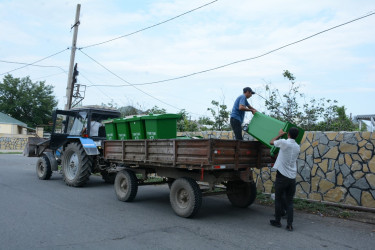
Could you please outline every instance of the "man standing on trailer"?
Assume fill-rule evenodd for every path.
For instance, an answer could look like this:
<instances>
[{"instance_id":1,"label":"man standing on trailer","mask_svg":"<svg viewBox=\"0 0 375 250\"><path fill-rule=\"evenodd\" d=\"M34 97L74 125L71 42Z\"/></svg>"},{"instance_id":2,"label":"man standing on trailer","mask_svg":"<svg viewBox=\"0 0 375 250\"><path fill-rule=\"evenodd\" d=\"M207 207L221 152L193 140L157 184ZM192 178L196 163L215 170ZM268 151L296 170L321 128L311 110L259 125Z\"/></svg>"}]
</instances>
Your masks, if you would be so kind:
<instances>
[{"instance_id":1,"label":"man standing on trailer","mask_svg":"<svg viewBox=\"0 0 375 250\"><path fill-rule=\"evenodd\" d=\"M249 87L245 87L243 90L243 94L239 96L236 100L232 109L230 120L230 123L233 131L235 135L235 139L238 140L243 140L242 133L242 128L241 126L243 122L246 110L247 111L251 111L254 115L257 110L252 107L248 102L247 99L251 97L251 96L256 93Z\"/></svg>"},{"instance_id":2,"label":"man standing on trailer","mask_svg":"<svg viewBox=\"0 0 375 250\"><path fill-rule=\"evenodd\" d=\"M283 208L282 204L284 199L286 200L286 204L287 224L286 229L289 231L293 231L293 199L296 189L296 184L297 164L296 162L300 152L300 146L296 143L295 139L297 138L299 131L296 127L291 127L288 133L288 139L278 139L287 133L282 130L281 128L278 135L270 141L270 144L280 148L274 167L277 171L275 185L275 219L270 221L270 225L277 227L281 227L280 220L283 212Z\"/></svg>"}]
</instances>

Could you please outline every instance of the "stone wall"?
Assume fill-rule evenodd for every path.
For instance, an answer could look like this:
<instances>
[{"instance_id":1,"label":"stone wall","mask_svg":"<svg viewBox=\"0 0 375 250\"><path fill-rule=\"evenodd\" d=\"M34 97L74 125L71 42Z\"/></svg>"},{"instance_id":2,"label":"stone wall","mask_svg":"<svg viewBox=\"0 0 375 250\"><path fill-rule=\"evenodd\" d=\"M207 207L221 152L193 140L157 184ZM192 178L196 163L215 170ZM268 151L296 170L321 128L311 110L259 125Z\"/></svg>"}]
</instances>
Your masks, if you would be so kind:
<instances>
[{"instance_id":1,"label":"stone wall","mask_svg":"<svg viewBox=\"0 0 375 250\"><path fill-rule=\"evenodd\" d=\"M0 151L9 151L7 150L16 151L22 151L26 145L28 140L29 135L18 135L4 134L0 134Z\"/></svg>"},{"instance_id":2,"label":"stone wall","mask_svg":"<svg viewBox=\"0 0 375 250\"><path fill-rule=\"evenodd\" d=\"M297 163L298 168L296 192L296 197L321 201L337 202L351 205L375 208L375 133L367 132L306 132L301 143L301 151ZM258 190L268 193L272 193L272 188L274 184L276 173L272 168L264 168L260 169L255 169L254 174ZM233 139L233 132L224 132L206 131L202 132L179 133L185 135L192 136L197 135L207 138ZM253 139L248 136L247 139Z\"/></svg>"}]
</instances>

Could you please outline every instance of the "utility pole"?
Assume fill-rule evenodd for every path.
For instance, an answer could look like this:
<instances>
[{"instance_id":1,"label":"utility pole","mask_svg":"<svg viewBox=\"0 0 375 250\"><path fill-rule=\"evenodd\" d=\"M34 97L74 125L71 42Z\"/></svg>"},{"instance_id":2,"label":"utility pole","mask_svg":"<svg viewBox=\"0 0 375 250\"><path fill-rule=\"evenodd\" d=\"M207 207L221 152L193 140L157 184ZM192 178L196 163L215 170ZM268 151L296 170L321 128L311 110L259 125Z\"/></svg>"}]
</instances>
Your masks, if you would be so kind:
<instances>
[{"instance_id":1,"label":"utility pole","mask_svg":"<svg viewBox=\"0 0 375 250\"><path fill-rule=\"evenodd\" d=\"M66 92L67 102L65 106L65 110L69 110L71 107L72 100L73 86L73 74L72 76L73 71L74 61L75 60L76 44L78 31L78 27L80 23L79 20L80 13L80 9L81 5L77 4L76 14L75 19L75 24L71 27L74 28L73 35L71 50L70 62L69 69L67 85Z\"/></svg>"}]
</instances>

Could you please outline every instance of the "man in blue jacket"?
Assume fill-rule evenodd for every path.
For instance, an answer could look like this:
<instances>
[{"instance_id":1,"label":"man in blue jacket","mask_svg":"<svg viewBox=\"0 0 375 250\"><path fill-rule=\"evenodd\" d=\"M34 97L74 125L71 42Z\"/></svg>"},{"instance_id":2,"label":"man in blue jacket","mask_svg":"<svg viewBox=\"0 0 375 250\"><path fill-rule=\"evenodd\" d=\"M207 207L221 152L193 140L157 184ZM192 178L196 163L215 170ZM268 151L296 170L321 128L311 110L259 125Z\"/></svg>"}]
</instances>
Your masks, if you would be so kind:
<instances>
[{"instance_id":1,"label":"man in blue jacket","mask_svg":"<svg viewBox=\"0 0 375 250\"><path fill-rule=\"evenodd\" d=\"M250 106L247 100L249 98L256 93L249 87L245 87L243 90L243 94L239 96L236 100L232 109L230 121L231 126L233 131L235 135L235 139L238 140L243 140L242 133L242 128L241 126L243 122L246 110L247 111L249 111L253 113L253 114L258 111L251 106Z\"/></svg>"}]
</instances>

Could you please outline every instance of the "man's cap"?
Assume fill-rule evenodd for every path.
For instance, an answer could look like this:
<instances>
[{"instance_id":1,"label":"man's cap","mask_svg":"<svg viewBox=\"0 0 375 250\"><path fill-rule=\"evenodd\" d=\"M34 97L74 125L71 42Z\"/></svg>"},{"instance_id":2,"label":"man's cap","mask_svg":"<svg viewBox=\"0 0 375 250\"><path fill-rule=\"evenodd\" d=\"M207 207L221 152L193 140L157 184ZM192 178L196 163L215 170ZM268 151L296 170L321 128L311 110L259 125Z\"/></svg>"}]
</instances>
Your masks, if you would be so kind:
<instances>
[{"instance_id":1,"label":"man's cap","mask_svg":"<svg viewBox=\"0 0 375 250\"><path fill-rule=\"evenodd\" d=\"M243 89L243 93L245 93L249 91L250 92L253 94L255 94L255 93L250 87L246 87Z\"/></svg>"}]
</instances>

